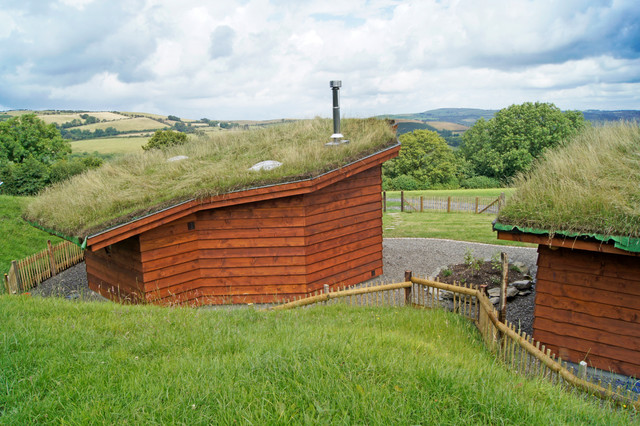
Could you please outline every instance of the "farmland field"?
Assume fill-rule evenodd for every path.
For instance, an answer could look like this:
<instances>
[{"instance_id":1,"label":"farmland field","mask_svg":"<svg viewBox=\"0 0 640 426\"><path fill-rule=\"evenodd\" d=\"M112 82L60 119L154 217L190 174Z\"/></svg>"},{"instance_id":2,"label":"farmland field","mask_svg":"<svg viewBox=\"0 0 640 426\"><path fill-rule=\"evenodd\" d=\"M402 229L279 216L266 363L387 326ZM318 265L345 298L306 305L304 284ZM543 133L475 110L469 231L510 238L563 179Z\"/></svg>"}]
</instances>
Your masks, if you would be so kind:
<instances>
[{"instance_id":1,"label":"farmland field","mask_svg":"<svg viewBox=\"0 0 640 426\"><path fill-rule=\"evenodd\" d=\"M122 112L120 113L129 116L142 116L147 117L153 119L161 119L166 120L168 116L165 116L157 114L138 112Z\"/></svg>"},{"instance_id":2,"label":"farmland field","mask_svg":"<svg viewBox=\"0 0 640 426\"><path fill-rule=\"evenodd\" d=\"M439 130L449 130L457 132L462 132L466 131L470 127L459 124L451 122L439 121L428 121L425 123Z\"/></svg>"},{"instance_id":3,"label":"farmland field","mask_svg":"<svg viewBox=\"0 0 640 426\"><path fill-rule=\"evenodd\" d=\"M87 112L85 113L75 113L67 114L63 113L57 114L45 114L39 113L38 118L42 119L45 123L49 124L54 123L61 124L72 121L73 119L82 120L81 115L87 114L94 117L98 118L100 120L114 121L119 120L128 119L128 117L120 114L109 112Z\"/></svg>"},{"instance_id":4,"label":"farmland field","mask_svg":"<svg viewBox=\"0 0 640 426\"><path fill-rule=\"evenodd\" d=\"M119 131L152 130L170 127L166 125L150 118L142 117L136 117L113 121L92 124L81 126L75 128L82 130L86 130L105 129L109 127L113 127Z\"/></svg>"},{"instance_id":5,"label":"farmland field","mask_svg":"<svg viewBox=\"0 0 640 426\"><path fill-rule=\"evenodd\" d=\"M105 138L91 139L71 142L72 152L76 153L85 152L92 153L96 151L102 154L120 154L136 152L142 152L141 146L147 143L149 137L116 137L112 138Z\"/></svg>"}]
</instances>

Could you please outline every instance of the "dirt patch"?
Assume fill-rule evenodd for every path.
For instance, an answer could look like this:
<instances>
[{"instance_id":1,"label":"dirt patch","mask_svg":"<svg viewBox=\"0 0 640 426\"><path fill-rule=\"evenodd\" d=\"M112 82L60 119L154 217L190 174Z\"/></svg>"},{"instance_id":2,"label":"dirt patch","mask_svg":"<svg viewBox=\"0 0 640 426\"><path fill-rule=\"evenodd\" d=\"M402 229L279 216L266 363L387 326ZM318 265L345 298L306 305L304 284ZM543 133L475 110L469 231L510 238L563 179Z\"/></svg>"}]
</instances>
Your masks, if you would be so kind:
<instances>
[{"instance_id":1,"label":"dirt patch","mask_svg":"<svg viewBox=\"0 0 640 426\"><path fill-rule=\"evenodd\" d=\"M496 264L490 261L457 264L448 266L440 271L436 278L443 283L452 284L455 282L460 283L472 283L479 286L485 284L489 288L499 287L502 279L501 264ZM531 278L522 271L520 266L510 264L508 275L508 281L511 282L519 281Z\"/></svg>"}]
</instances>

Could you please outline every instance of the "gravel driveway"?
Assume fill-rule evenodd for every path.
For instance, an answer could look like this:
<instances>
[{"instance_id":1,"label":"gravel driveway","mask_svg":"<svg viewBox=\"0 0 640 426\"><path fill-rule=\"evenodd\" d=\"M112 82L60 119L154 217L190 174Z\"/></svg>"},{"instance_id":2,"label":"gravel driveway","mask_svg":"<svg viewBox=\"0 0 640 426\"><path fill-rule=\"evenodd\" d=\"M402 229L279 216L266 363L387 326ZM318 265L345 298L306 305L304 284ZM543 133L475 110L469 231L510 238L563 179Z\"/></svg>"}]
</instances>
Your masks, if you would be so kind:
<instances>
[{"instance_id":1,"label":"gravel driveway","mask_svg":"<svg viewBox=\"0 0 640 426\"><path fill-rule=\"evenodd\" d=\"M532 277L535 276L537 255L536 249L465 242L439 239L411 238L388 238L383 240L383 260L384 274L370 281L388 283L404 281L404 271L411 270L415 277L435 277L441 269L447 266L464 262L464 256L467 249L471 249L475 257L489 260L494 253L503 251L508 254L510 262L519 261L530 267ZM73 300L108 301L87 287L85 263L81 263L45 281L31 291L32 295L47 297L57 296ZM530 334L532 329L535 290L531 295L517 298L508 304L507 319L516 324L520 324L523 330Z\"/></svg>"}]
</instances>

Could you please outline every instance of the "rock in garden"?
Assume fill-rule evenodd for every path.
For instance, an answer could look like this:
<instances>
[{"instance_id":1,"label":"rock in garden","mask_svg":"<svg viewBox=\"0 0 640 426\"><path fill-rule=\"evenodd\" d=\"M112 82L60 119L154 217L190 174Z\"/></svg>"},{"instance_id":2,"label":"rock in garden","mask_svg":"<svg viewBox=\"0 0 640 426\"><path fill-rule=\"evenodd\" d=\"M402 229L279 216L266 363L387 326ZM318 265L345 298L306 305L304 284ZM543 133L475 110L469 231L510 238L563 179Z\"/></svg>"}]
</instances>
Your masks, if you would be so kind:
<instances>
[{"instance_id":1,"label":"rock in garden","mask_svg":"<svg viewBox=\"0 0 640 426\"><path fill-rule=\"evenodd\" d=\"M452 300L453 298L453 293L449 291L443 290L440 292L440 296L441 300Z\"/></svg>"},{"instance_id":2,"label":"rock in garden","mask_svg":"<svg viewBox=\"0 0 640 426\"><path fill-rule=\"evenodd\" d=\"M497 305L499 303L500 299L499 297L492 297L489 299L492 304Z\"/></svg>"},{"instance_id":3,"label":"rock in garden","mask_svg":"<svg viewBox=\"0 0 640 426\"><path fill-rule=\"evenodd\" d=\"M513 287L507 287L507 299L510 299L517 296L519 292L519 291L517 288Z\"/></svg>"},{"instance_id":4,"label":"rock in garden","mask_svg":"<svg viewBox=\"0 0 640 426\"><path fill-rule=\"evenodd\" d=\"M523 280L519 281L515 281L509 285L514 287L520 291L529 290L532 286L532 281L530 280Z\"/></svg>"},{"instance_id":5,"label":"rock in garden","mask_svg":"<svg viewBox=\"0 0 640 426\"><path fill-rule=\"evenodd\" d=\"M518 292L518 296L526 296L532 293L531 292L530 290L523 290L525 291L520 291Z\"/></svg>"},{"instance_id":6,"label":"rock in garden","mask_svg":"<svg viewBox=\"0 0 640 426\"><path fill-rule=\"evenodd\" d=\"M495 288L488 289L487 292L488 296L491 298L500 296L500 288L498 287L493 287Z\"/></svg>"}]
</instances>

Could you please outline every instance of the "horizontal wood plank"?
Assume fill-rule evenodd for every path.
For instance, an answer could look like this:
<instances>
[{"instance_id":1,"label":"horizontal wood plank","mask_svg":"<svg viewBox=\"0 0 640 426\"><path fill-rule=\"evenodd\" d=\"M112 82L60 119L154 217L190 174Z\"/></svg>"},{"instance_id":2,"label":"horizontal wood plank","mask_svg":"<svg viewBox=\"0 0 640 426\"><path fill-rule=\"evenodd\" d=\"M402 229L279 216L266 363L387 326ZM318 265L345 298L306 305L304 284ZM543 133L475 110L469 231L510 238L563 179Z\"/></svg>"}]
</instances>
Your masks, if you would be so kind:
<instances>
[{"instance_id":1,"label":"horizontal wood plank","mask_svg":"<svg viewBox=\"0 0 640 426\"><path fill-rule=\"evenodd\" d=\"M588 302L565 297L560 297L550 294L539 292L536 288L536 303L545 306L556 309L578 312L588 314L596 317L609 318L636 324L640 323L640 312L628 308L606 305L596 302Z\"/></svg>"},{"instance_id":2,"label":"horizontal wood plank","mask_svg":"<svg viewBox=\"0 0 640 426\"><path fill-rule=\"evenodd\" d=\"M640 351L640 339L632 336L614 334L608 331L601 329L599 324L595 323L590 327L581 326L576 324L567 323L542 317L535 317L533 328L540 331L544 331L555 334L559 336L565 336L587 341L603 345L620 347L636 351Z\"/></svg>"},{"instance_id":3,"label":"horizontal wood plank","mask_svg":"<svg viewBox=\"0 0 640 426\"><path fill-rule=\"evenodd\" d=\"M611 291L632 296L640 296L640 274L637 280L625 280L609 277L596 275L574 271L568 271L552 270L545 267L538 269L536 276L539 279L550 282L571 284L589 288Z\"/></svg>"},{"instance_id":4,"label":"horizontal wood plank","mask_svg":"<svg viewBox=\"0 0 640 426\"><path fill-rule=\"evenodd\" d=\"M640 338L640 327L634 324L625 321L593 316L585 313L571 311L551 308L547 306L536 304L534 312L534 318L545 318L554 321L562 322L586 327L597 328L608 332L614 335L629 336L636 338Z\"/></svg>"},{"instance_id":5,"label":"horizontal wood plank","mask_svg":"<svg viewBox=\"0 0 640 426\"><path fill-rule=\"evenodd\" d=\"M628 363L618 360L595 355L591 353L583 352L565 348L561 348L556 345L545 343L546 347L556 354L562 353L563 360L567 360L577 364L584 359L587 362L589 367L593 367L605 371L612 371L631 376L640 377L640 366L634 363Z\"/></svg>"},{"instance_id":6,"label":"horizontal wood plank","mask_svg":"<svg viewBox=\"0 0 640 426\"><path fill-rule=\"evenodd\" d=\"M638 311L640 314L640 297L635 297L611 291L572 285L570 284L553 282L545 280L538 279L536 283L536 291L558 296L589 302L595 301L602 305L608 305L616 307L623 307Z\"/></svg>"}]
</instances>

